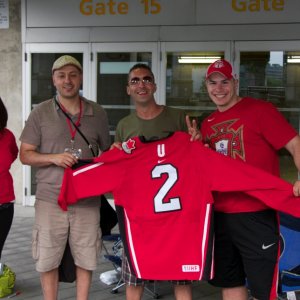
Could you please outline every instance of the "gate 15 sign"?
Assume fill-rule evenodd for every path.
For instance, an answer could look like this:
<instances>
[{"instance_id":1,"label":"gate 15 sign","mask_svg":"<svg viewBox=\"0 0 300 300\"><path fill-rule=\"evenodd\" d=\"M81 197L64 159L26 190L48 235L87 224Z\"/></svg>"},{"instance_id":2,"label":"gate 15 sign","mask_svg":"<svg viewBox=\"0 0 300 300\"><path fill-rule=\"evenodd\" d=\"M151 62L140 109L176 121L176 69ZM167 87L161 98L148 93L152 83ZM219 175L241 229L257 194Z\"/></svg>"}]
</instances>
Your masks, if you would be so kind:
<instances>
[{"instance_id":1,"label":"gate 15 sign","mask_svg":"<svg viewBox=\"0 0 300 300\"><path fill-rule=\"evenodd\" d=\"M124 15L128 14L129 10L129 6L128 2L124 1L122 2L118 2L113 0L101 1L85 0L80 1L80 12L84 15L94 15L92 14L99 15L115 15L117 14ZM145 15L152 14L159 14L162 8L160 3L155 0L140 0L136 4L143 6L144 13Z\"/></svg>"},{"instance_id":2,"label":"gate 15 sign","mask_svg":"<svg viewBox=\"0 0 300 300\"><path fill-rule=\"evenodd\" d=\"M26 27L52 27L93 26L97 27L102 26L149 26L191 24L195 23L195 10L196 0L63 0L65 1L57 0L46 1L36 0L26 0Z\"/></svg>"}]
</instances>

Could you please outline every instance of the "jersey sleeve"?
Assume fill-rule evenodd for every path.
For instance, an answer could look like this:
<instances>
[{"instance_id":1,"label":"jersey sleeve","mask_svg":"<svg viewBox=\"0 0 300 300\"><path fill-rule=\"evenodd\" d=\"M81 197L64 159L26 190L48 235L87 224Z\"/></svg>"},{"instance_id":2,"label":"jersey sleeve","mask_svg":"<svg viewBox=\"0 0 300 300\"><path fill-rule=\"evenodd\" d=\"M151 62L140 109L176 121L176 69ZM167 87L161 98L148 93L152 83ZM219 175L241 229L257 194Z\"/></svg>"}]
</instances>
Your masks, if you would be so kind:
<instances>
[{"instance_id":1,"label":"jersey sleeve","mask_svg":"<svg viewBox=\"0 0 300 300\"><path fill-rule=\"evenodd\" d=\"M201 157L207 162L202 162L202 165L206 163L206 171L208 175L212 191L225 192L244 192L254 197L263 202L267 206L276 210L290 214L296 217L300 217L300 198L294 197L293 192L292 185L284 180L265 171L243 162L231 158L202 147L202 153Z\"/></svg>"},{"instance_id":2,"label":"jersey sleeve","mask_svg":"<svg viewBox=\"0 0 300 300\"><path fill-rule=\"evenodd\" d=\"M74 204L79 200L77 196L73 181L73 170L70 168L66 168L68 169L65 169L61 188L60 193L58 197L58 203L61 208L66 211L69 204Z\"/></svg>"},{"instance_id":3,"label":"jersey sleeve","mask_svg":"<svg viewBox=\"0 0 300 300\"><path fill-rule=\"evenodd\" d=\"M81 199L100 195L106 193L115 191L121 183L124 175L124 170L119 167L122 163L116 157L116 160L111 160L114 156L113 152L117 152L112 150L102 154L100 157L95 159L94 162L86 164L77 169L70 169L72 168L65 169L62 185L58 199L58 203L63 210L67 210L67 206L77 203ZM106 160L107 157L111 159Z\"/></svg>"}]
</instances>

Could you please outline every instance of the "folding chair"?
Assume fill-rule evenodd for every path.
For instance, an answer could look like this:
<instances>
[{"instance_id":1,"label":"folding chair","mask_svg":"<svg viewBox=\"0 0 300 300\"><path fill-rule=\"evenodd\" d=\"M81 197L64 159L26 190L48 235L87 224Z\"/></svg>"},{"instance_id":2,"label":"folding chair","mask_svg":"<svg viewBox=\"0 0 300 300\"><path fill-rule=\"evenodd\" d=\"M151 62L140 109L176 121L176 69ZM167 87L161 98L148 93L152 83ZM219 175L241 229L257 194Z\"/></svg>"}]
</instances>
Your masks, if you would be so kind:
<instances>
[{"instance_id":1,"label":"folding chair","mask_svg":"<svg viewBox=\"0 0 300 300\"><path fill-rule=\"evenodd\" d=\"M281 254L279 264L279 272L280 276L279 281L279 290L283 299L300 299L300 218L296 218L286 214L280 213L280 224L281 246Z\"/></svg>"},{"instance_id":2,"label":"folding chair","mask_svg":"<svg viewBox=\"0 0 300 300\"><path fill-rule=\"evenodd\" d=\"M110 234L112 235L107 235L102 237L102 242L103 248L106 254L104 256L105 259L111 262L114 269L117 273L121 274L122 256L122 242L119 234ZM111 291L111 293L117 293L119 289L120 288L125 285L120 276L120 279ZM107 245L106 247L106 242L113 242L112 251L112 252L109 251Z\"/></svg>"}]
</instances>

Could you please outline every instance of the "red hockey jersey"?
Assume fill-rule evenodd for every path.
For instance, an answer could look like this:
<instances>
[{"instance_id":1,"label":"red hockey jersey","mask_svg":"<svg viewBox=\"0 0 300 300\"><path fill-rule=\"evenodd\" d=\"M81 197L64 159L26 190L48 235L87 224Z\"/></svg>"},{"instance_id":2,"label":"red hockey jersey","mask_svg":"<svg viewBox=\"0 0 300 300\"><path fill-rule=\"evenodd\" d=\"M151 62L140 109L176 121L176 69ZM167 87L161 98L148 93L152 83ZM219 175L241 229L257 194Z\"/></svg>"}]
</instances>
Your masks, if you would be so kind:
<instances>
[{"instance_id":1,"label":"red hockey jersey","mask_svg":"<svg viewBox=\"0 0 300 300\"><path fill-rule=\"evenodd\" d=\"M63 209L67 209L67 205L74 204L80 199L108 192L113 193L118 215L120 228L126 253L132 268L138 278L161 280L206 280L212 277L213 255L212 251L213 247L212 217L213 191L243 191L259 199L271 207L300 217L300 200L292 196L292 185L275 176L244 163L219 154L205 147L199 142L190 142L190 136L183 132L176 132L170 137L161 140L149 142L143 142L141 138L130 139L122 144L123 151L116 149L104 153L86 166L82 166L76 169L66 169L61 190L58 201Z\"/></svg>"}]
</instances>

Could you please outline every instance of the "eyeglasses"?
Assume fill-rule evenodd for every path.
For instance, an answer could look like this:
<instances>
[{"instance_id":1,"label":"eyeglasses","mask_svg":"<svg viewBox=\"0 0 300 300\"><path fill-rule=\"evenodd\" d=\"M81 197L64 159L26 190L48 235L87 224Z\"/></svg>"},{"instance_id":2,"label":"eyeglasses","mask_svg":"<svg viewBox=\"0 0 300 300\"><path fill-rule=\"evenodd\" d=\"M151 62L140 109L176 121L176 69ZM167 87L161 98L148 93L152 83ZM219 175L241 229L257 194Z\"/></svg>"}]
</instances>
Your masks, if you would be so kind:
<instances>
[{"instance_id":1,"label":"eyeglasses","mask_svg":"<svg viewBox=\"0 0 300 300\"><path fill-rule=\"evenodd\" d=\"M146 85L149 85L154 84L154 80L153 78L149 76L146 76L142 78L135 77L133 78L129 81L129 85L130 85L134 86L139 84L141 82Z\"/></svg>"}]
</instances>

